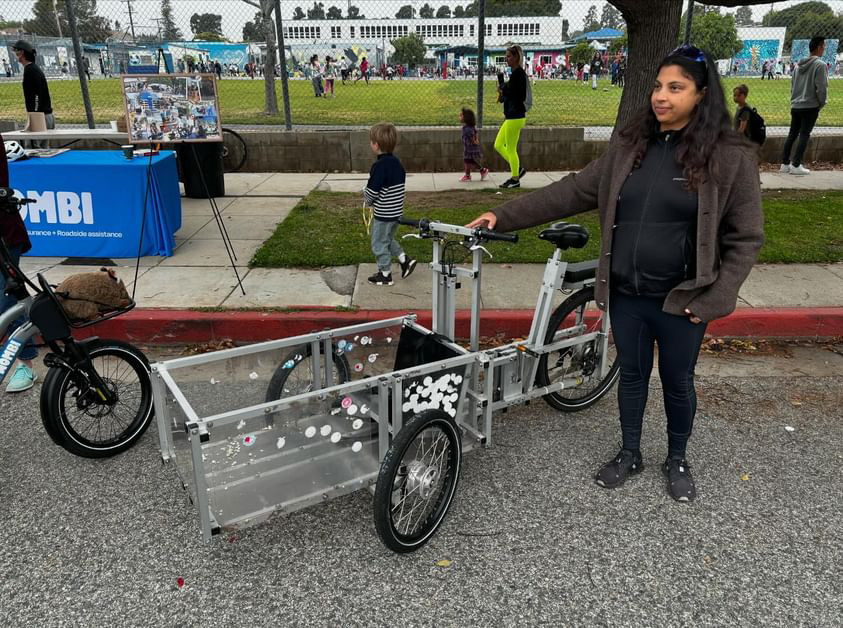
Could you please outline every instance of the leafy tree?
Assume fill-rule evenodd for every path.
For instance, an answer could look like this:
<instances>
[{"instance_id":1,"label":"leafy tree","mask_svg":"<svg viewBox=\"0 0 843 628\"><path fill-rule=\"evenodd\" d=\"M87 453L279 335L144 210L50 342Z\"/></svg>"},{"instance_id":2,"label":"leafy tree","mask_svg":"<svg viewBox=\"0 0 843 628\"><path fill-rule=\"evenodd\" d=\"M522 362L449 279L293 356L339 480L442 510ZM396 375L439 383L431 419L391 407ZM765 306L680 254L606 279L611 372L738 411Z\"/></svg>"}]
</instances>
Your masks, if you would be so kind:
<instances>
[{"instance_id":1,"label":"leafy tree","mask_svg":"<svg viewBox=\"0 0 843 628\"><path fill-rule=\"evenodd\" d=\"M803 16L810 13L823 15L834 16L833 12L830 6L824 2L814 1L801 3L787 8L780 11L772 11L767 13L763 18L762 22L763 26L778 27L792 27Z\"/></svg>"},{"instance_id":2,"label":"leafy tree","mask_svg":"<svg viewBox=\"0 0 843 628\"><path fill-rule=\"evenodd\" d=\"M263 13L257 12L253 21L249 21L244 24L242 32L243 41L250 42L264 41Z\"/></svg>"},{"instance_id":3,"label":"leafy tree","mask_svg":"<svg viewBox=\"0 0 843 628\"><path fill-rule=\"evenodd\" d=\"M353 5L349 5L347 11L347 19L365 19L365 15L361 14L359 8Z\"/></svg>"},{"instance_id":4,"label":"leafy tree","mask_svg":"<svg viewBox=\"0 0 843 628\"><path fill-rule=\"evenodd\" d=\"M342 13L341 9L335 6L330 6L327 11L326 16L328 20L339 20L343 19Z\"/></svg>"},{"instance_id":5,"label":"leafy tree","mask_svg":"<svg viewBox=\"0 0 843 628\"><path fill-rule=\"evenodd\" d=\"M16 21L6 20L0 15L0 30L19 30L23 28L23 21Z\"/></svg>"},{"instance_id":6,"label":"leafy tree","mask_svg":"<svg viewBox=\"0 0 843 628\"><path fill-rule=\"evenodd\" d=\"M569 52L569 58L571 63L576 64L589 62L594 56L594 50L587 42L582 42L573 47Z\"/></svg>"},{"instance_id":7,"label":"leafy tree","mask_svg":"<svg viewBox=\"0 0 843 628\"><path fill-rule=\"evenodd\" d=\"M195 13L190 17L190 26L191 30L194 34L194 39L199 39L198 35L210 33L222 37L222 31L221 24L222 16L217 14L205 13L201 14ZM215 39L210 41L219 41L219 39Z\"/></svg>"},{"instance_id":8,"label":"leafy tree","mask_svg":"<svg viewBox=\"0 0 843 628\"><path fill-rule=\"evenodd\" d=\"M278 114L278 103L275 85L275 69L277 57L277 51L276 30L273 15L276 4L274 0L242 0L246 3L258 9L253 23L255 31L253 35L255 41L264 41L266 45L264 59L264 113L268 115ZM246 27L244 27L244 39L246 39Z\"/></svg>"},{"instance_id":9,"label":"leafy tree","mask_svg":"<svg viewBox=\"0 0 843 628\"><path fill-rule=\"evenodd\" d=\"M446 5L442 5L437 9L435 16L437 18L451 18L451 12L450 8Z\"/></svg>"},{"instance_id":10,"label":"leafy tree","mask_svg":"<svg viewBox=\"0 0 843 628\"><path fill-rule=\"evenodd\" d=\"M754 24L751 7L747 6L742 6L737 9L734 16L736 24L739 26L750 26Z\"/></svg>"},{"instance_id":11,"label":"leafy tree","mask_svg":"<svg viewBox=\"0 0 843 628\"><path fill-rule=\"evenodd\" d=\"M47 36L69 36L69 26L67 21L65 1L55 3L51 0L36 0L32 7L33 19L24 21L23 29L30 33ZM106 18L96 15L97 7L97 0L72 0L79 34L85 41L94 42L101 42L111 35L110 21Z\"/></svg>"},{"instance_id":12,"label":"leafy tree","mask_svg":"<svg viewBox=\"0 0 843 628\"><path fill-rule=\"evenodd\" d=\"M395 13L395 18L400 19L409 19L413 18L413 9L412 5L405 5L400 7L396 14Z\"/></svg>"},{"instance_id":13,"label":"leafy tree","mask_svg":"<svg viewBox=\"0 0 843 628\"><path fill-rule=\"evenodd\" d=\"M600 23L603 28L620 29L624 26L623 18L620 12L610 4L608 2L603 6L602 15L601 13Z\"/></svg>"},{"instance_id":14,"label":"leafy tree","mask_svg":"<svg viewBox=\"0 0 843 628\"><path fill-rule=\"evenodd\" d=\"M434 9L427 2L419 10L419 16L422 18L434 18Z\"/></svg>"},{"instance_id":15,"label":"leafy tree","mask_svg":"<svg viewBox=\"0 0 843 628\"><path fill-rule=\"evenodd\" d=\"M293 20L300 20L305 19L306 16L301 7L297 6L294 10L293 16Z\"/></svg>"},{"instance_id":16,"label":"leafy tree","mask_svg":"<svg viewBox=\"0 0 843 628\"><path fill-rule=\"evenodd\" d=\"M626 33L625 34L613 40L609 43L608 48L609 52L614 55L614 54L623 49L628 49L628 39Z\"/></svg>"},{"instance_id":17,"label":"leafy tree","mask_svg":"<svg viewBox=\"0 0 843 628\"><path fill-rule=\"evenodd\" d=\"M307 18L313 20L322 20L326 19L326 16L323 2L314 2L313 8L307 11Z\"/></svg>"},{"instance_id":18,"label":"leafy tree","mask_svg":"<svg viewBox=\"0 0 843 628\"><path fill-rule=\"evenodd\" d=\"M228 42L229 40L220 34L215 32L206 31L204 32L194 33L193 41L219 42Z\"/></svg>"},{"instance_id":19,"label":"leafy tree","mask_svg":"<svg viewBox=\"0 0 843 628\"><path fill-rule=\"evenodd\" d=\"M160 25L162 38L167 41L177 41L182 39L182 34L180 30L177 26L173 17L171 0L161 0L161 20Z\"/></svg>"},{"instance_id":20,"label":"leafy tree","mask_svg":"<svg viewBox=\"0 0 843 628\"><path fill-rule=\"evenodd\" d=\"M426 50L422 38L415 33L412 33L405 37L401 37L391 41L395 51L391 57L392 62L403 64L409 66L423 63Z\"/></svg>"},{"instance_id":21,"label":"leafy tree","mask_svg":"<svg viewBox=\"0 0 843 628\"><path fill-rule=\"evenodd\" d=\"M836 37L843 32L843 17L830 14L806 13L797 19L795 23L787 29L784 44L784 50L789 53L794 39L809 39L818 35L824 35L828 37Z\"/></svg>"},{"instance_id":22,"label":"leafy tree","mask_svg":"<svg viewBox=\"0 0 843 628\"><path fill-rule=\"evenodd\" d=\"M584 20L583 32L590 32L600 30L601 26L598 16L598 11L596 5L591 5L588 10Z\"/></svg>"},{"instance_id":23,"label":"leafy tree","mask_svg":"<svg viewBox=\"0 0 843 628\"><path fill-rule=\"evenodd\" d=\"M458 18L466 17L464 7L458 5L454 9L453 13L453 17Z\"/></svg>"},{"instance_id":24,"label":"leafy tree","mask_svg":"<svg viewBox=\"0 0 843 628\"><path fill-rule=\"evenodd\" d=\"M561 0L486 0L486 17L540 16L558 16L561 10ZM466 7L466 16L470 17L478 15L474 1Z\"/></svg>"},{"instance_id":25,"label":"leafy tree","mask_svg":"<svg viewBox=\"0 0 843 628\"><path fill-rule=\"evenodd\" d=\"M707 52L715 59L729 59L739 52L743 46L742 42L738 39L734 17L729 14L722 15L715 12L707 12L701 15L694 15L692 19L691 36L691 41L694 45Z\"/></svg>"}]
</instances>

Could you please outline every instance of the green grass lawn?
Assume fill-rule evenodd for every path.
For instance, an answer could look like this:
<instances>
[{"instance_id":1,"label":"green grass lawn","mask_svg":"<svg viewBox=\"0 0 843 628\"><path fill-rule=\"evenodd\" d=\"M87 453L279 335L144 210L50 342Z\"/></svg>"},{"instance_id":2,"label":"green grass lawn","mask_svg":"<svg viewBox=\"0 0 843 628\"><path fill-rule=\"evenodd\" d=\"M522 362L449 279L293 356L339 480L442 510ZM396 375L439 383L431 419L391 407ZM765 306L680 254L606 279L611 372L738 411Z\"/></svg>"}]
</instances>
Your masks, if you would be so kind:
<instances>
[{"instance_id":1,"label":"green grass lawn","mask_svg":"<svg viewBox=\"0 0 843 628\"><path fill-rule=\"evenodd\" d=\"M345 86L336 80L336 99L315 99L309 81L291 79L289 83L293 123L299 124L342 125L370 125L383 119L401 125L457 125L459 108L463 106L475 107L476 82L467 80L417 80L389 81L373 80L368 87L363 81ZM544 80L535 82L533 90L534 105L528 116L528 124L552 126L613 126L622 90L610 86L608 79L601 82L597 91L574 81ZM220 108L224 124L281 124L284 116L263 116L263 80L224 80L220 81ZM764 116L767 125L789 125L789 80L768 81L728 78L724 82L729 100L734 86L744 81L750 88L749 102ZM58 123L84 123L85 119L78 80L52 80L49 87ZM124 111L117 79L92 80L90 87L95 119L100 124L114 119ZM19 82L3 82L0 87L0 117L18 117L22 122L23 98ZM843 90L830 89L828 103L817 122L820 126L843 126ZM501 105L496 103L495 81L487 81L484 90L485 125L496 125L502 121Z\"/></svg>"},{"instance_id":2,"label":"green grass lawn","mask_svg":"<svg viewBox=\"0 0 843 628\"><path fill-rule=\"evenodd\" d=\"M255 255L250 264L261 267L322 267L372 262L373 258L362 220L360 194L312 192L299 203ZM772 263L843 262L843 192L815 192L802 190L764 191L765 233L766 239L759 262ZM520 190L503 190L500 196L493 190L440 192L412 192L407 194L405 216L411 218L425 217L452 224L465 224L483 212L524 192ZM544 263L553 250L551 245L535 237L542 227L520 231L520 242L515 245L496 242L487 245L496 263ZM565 252L566 261L579 261L597 257L599 245L599 229L596 212L589 212L570 219L587 227L592 236L586 248ZM428 241L408 239L401 241L407 253L421 261L430 261L431 247ZM401 227L400 234L412 232L409 228Z\"/></svg>"}]
</instances>

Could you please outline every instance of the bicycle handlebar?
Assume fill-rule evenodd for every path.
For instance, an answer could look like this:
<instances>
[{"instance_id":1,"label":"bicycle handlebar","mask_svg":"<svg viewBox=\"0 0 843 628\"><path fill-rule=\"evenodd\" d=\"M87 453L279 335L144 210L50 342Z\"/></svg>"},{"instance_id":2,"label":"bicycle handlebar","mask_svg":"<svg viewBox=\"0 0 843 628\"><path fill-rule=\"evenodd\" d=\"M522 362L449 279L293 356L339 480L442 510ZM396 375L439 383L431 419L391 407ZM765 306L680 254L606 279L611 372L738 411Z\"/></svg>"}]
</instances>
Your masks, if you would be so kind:
<instances>
[{"instance_id":1,"label":"bicycle handlebar","mask_svg":"<svg viewBox=\"0 0 843 628\"><path fill-rule=\"evenodd\" d=\"M437 231L443 233L448 233L465 236L474 237L480 240L486 240L490 241L494 240L513 243L518 243L518 235L514 234L502 233L483 227L470 228L444 223L433 222L428 219L412 219L400 218L398 221L399 224L416 228L423 232Z\"/></svg>"}]
</instances>

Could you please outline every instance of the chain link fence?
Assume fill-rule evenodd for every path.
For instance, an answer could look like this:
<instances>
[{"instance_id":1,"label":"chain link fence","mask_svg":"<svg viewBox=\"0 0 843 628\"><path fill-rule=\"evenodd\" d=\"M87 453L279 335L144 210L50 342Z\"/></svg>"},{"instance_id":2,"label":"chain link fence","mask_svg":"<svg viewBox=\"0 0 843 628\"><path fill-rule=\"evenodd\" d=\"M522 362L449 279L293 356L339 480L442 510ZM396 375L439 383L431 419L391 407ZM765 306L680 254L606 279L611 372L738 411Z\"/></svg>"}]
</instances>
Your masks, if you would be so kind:
<instances>
[{"instance_id":1,"label":"chain link fence","mask_svg":"<svg viewBox=\"0 0 843 628\"><path fill-rule=\"evenodd\" d=\"M343 3L261 0L73 0L81 54L81 69L75 55L65 0L17 0L0 3L0 117L24 121L21 70L11 45L24 38L38 50L37 60L48 77L58 126L86 124L79 73L87 75L94 122L103 126L123 114L119 74L170 72L216 72L223 124L235 128L302 126L323 128L371 125L384 119L403 126L458 125L460 107L477 107L482 75L483 125L492 126L504 119L495 90L497 72L506 70L505 47L517 42L524 49L533 92L533 106L528 115L528 124L587 127L587 137L609 137L624 85L627 45L623 17L611 4L586 0L489 0L466 3L347 0ZM696 3L690 40L716 57L728 97L739 83L749 86L749 102L764 116L769 128L789 124L789 84L795 63L808 56L807 41L817 34L828 38L824 57L832 79L840 78L838 43L843 34L843 2L781 2L732 9ZM843 126L843 101L832 83L828 104L818 122L819 126Z\"/></svg>"}]
</instances>

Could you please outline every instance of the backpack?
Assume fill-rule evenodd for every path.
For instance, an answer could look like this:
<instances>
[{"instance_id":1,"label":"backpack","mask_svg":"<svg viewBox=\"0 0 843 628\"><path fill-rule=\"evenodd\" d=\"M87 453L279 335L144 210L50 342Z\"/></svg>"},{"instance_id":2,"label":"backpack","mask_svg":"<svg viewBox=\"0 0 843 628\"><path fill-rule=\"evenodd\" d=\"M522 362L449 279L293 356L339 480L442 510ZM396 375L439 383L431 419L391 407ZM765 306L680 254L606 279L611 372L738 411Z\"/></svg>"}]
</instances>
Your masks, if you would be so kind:
<instances>
[{"instance_id":1,"label":"backpack","mask_svg":"<svg viewBox=\"0 0 843 628\"><path fill-rule=\"evenodd\" d=\"M529 112L532 106L532 93L531 84L529 78L527 78L526 98L524 103L525 107L525 112Z\"/></svg>"},{"instance_id":2,"label":"backpack","mask_svg":"<svg viewBox=\"0 0 843 628\"><path fill-rule=\"evenodd\" d=\"M766 127L764 119L757 111L756 108L751 108L748 124L748 136L750 140L756 143L760 146L763 145L766 139Z\"/></svg>"}]
</instances>

